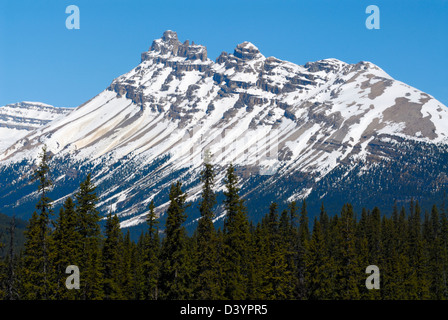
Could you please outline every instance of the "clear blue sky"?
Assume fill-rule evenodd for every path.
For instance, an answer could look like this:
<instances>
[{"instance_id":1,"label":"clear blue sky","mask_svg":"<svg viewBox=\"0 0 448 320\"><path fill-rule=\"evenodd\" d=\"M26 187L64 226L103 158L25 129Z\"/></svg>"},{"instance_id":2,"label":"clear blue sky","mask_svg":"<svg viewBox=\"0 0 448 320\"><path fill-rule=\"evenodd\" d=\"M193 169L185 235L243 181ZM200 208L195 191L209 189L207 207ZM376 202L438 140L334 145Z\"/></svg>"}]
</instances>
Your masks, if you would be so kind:
<instances>
[{"instance_id":1,"label":"clear blue sky","mask_svg":"<svg viewBox=\"0 0 448 320\"><path fill-rule=\"evenodd\" d=\"M393 77L430 94L448 106L448 0L299 0L279 1L248 0L207 1L89 0L0 0L0 105L22 101L39 101L62 107L76 107L106 88L116 77L130 70L140 62L140 54L148 49L153 39L160 38L164 30L176 30L181 41L188 39L207 46L209 58L214 60L223 51L232 52L238 43L249 41L257 45L265 56L272 56L299 64L326 58L336 58L349 63L355 63L364 60L377 64ZM365 27L366 7L373 4L380 8L380 30L369 30ZM68 30L65 26L66 15L65 8L72 4L80 8L80 30Z\"/></svg>"}]
</instances>

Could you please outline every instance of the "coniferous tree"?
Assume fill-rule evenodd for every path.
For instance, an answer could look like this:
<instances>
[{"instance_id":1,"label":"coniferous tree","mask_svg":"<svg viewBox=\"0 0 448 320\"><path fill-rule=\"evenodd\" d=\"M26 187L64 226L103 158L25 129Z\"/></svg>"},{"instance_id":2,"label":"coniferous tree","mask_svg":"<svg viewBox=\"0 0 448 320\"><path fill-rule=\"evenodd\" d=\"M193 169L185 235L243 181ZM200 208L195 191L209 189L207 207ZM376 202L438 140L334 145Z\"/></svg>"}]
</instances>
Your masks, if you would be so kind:
<instances>
[{"instance_id":1,"label":"coniferous tree","mask_svg":"<svg viewBox=\"0 0 448 320\"><path fill-rule=\"evenodd\" d=\"M306 299L308 294L306 291L307 287L306 282L305 271L307 262L306 261L308 255L307 251L310 238L309 225L308 215L307 210L306 200L303 200L299 218L298 239L298 263L297 270L298 284L297 293L299 299Z\"/></svg>"},{"instance_id":2,"label":"coniferous tree","mask_svg":"<svg viewBox=\"0 0 448 320\"><path fill-rule=\"evenodd\" d=\"M2 256L4 254L0 254L0 299L1 300L5 299L6 295L6 264ZM2 236L2 235L0 232L0 253L4 250L5 245L1 242Z\"/></svg>"},{"instance_id":3,"label":"coniferous tree","mask_svg":"<svg viewBox=\"0 0 448 320\"><path fill-rule=\"evenodd\" d=\"M186 233L185 229L183 225L186 219L185 211L186 205L186 196L181 189L181 183L177 182L176 184L172 184L169 197L170 203L167 213L166 228L166 234L162 246L161 257L162 263L160 284L161 286L161 296L166 299L173 300L171 299L179 300L188 299L192 293L192 285L191 281L192 269L192 264L188 255L188 247Z\"/></svg>"},{"instance_id":4,"label":"coniferous tree","mask_svg":"<svg viewBox=\"0 0 448 320\"><path fill-rule=\"evenodd\" d=\"M9 227L9 249L7 254L4 260L6 265L4 271L5 269L4 289L5 293L4 300L16 300L20 299L18 284L17 270L18 268L18 257L15 252L15 236L16 220L14 215L11 220ZM1 248L1 242L0 245Z\"/></svg>"},{"instance_id":5,"label":"coniferous tree","mask_svg":"<svg viewBox=\"0 0 448 320\"><path fill-rule=\"evenodd\" d=\"M291 213L287 210L283 210L280 217L279 228L279 234L281 246L284 251L284 254L286 262L286 268L285 277L286 282L285 286L286 299L293 299L294 295L294 290L297 285L296 277L297 273L296 262L295 241L297 238L297 228L295 228L291 219Z\"/></svg>"},{"instance_id":6,"label":"coniferous tree","mask_svg":"<svg viewBox=\"0 0 448 320\"><path fill-rule=\"evenodd\" d=\"M127 253L125 249L122 245L122 234L119 221L117 215L112 215L110 211L106 219L105 231L105 238L102 250L103 268L103 285L104 299L110 300L119 299L123 299L123 289L121 280L122 272L126 272L123 269L123 264L121 260Z\"/></svg>"},{"instance_id":7,"label":"coniferous tree","mask_svg":"<svg viewBox=\"0 0 448 320\"><path fill-rule=\"evenodd\" d=\"M372 211L368 216L366 226L367 238L369 245L369 251L370 263L374 265L378 265L379 257L380 259L381 246L380 242L381 236L381 213L378 207L375 207Z\"/></svg>"},{"instance_id":8,"label":"coniferous tree","mask_svg":"<svg viewBox=\"0 0 448 320\"><path fill-rule=\"evenodd\" d=\"M424 241L422 232L421 215L421 208L418 201L411 201L408 232L408 243L409 269L409 281L408 283L409 299L425 299L429 298L429 287L426 270L426 263L427 263L424 250Z\"/></svg>"},{"instance_id":9,"label":"coniferous tree","mask_svg":"<svg viewBox=\"0 0 448 320\"><path fill-rule=\"evenodd\" d=\"M232 164L227 168L225 184L226 189L224 192L225 197L224 202L226 213L226 218L224 224L224 244L223 253L224 293L225 297L231 299L245 299L247 291L250 267L250 248L251 238L246 210L243 204L243 200L239 197L238 179Z\"/></svg>"},{"instance_id":10,"label":"coniferous tree","mask_svg":"<svg viewBox=\"0 0 448 320\"><path fill-rule=\"evenodd\" d=\"M199 209L201 214L201 217L198 222L196 238L197 254L198 261L197 266L198 267L197 280L198 287L197 297L201 299L216 299L221 295L220 290L219 276L216 271L218 261L217 254L216 232L213 223L214 212L213 209L216 203L216 197L213 190L214 182L214 173L213 166L209 163L204 163L204 168L201 173L201 180L203 184L202 191L202 198Z\"/></svg>"},{"instance_id":11,"label":"coniferous tree","mask_svg":"<svg viewBox=\"0 0 448 320\"><path fill-rule=\"evenodd\" d=\"M448 219L446 213L445 204L442 204L441 212L440 233L441 250L442 276L441 276L443 295L444 299L448 299Z\"/></svg>"},{"instance_id":12,"label":"coniferous tree","mask_svg":"<svg viewBox=\"0 0 448 320\"><path fill-rule=\"evenodd\" d=\"M255 267L263 266L261 271L258 276L261 278L260 284L263 289L259 291L263 299L286 299L288 294L285 290L287 287L287 278L289 271L287 270L286 253L283 248L280 239L280 234L277 210L277 205L274 201L269 208L269 212L263 219L259 228L258 239L258 244L255 248L262 251L260 252L253 251L253 254L262 256Z\"/></svg>"},{"instance_id":13,"label":"coniferous tree","mask_svg":"<svg viewBox=\"0 0 448 320\"><path fill-rule=\"evenodd\" d=\"M327 235L327 239L326 244L329 255L330 261L331 278L334 290L332 291L332 295L331 299L340 299L340 295L338 291L340 273L339 275L339 268L338 264L340 260L340 241L339 232L340 234L339 222L340 218L339 218L338 214L334 214L329 220Z\"/></svg>"},{"instance_id":14,"label":"coniferous tree","mask_svg":"<svg viewBox=\"0 0 448 320\"><path fill-rule=\"evenodd\" d=\"M340 219L338 219L338 233L336 241L337 255L336 257L338 266L337 291L339 299L346 299L351 300L360 298L358 283L359 272L360 270L357 264L355 245L355 232L354 228L355 224L353 208L351 204L347 204L343 206Z\"/></svg>"},{"instance_id":15,"label":"coniferous tree","mask_svg":"<svg viewBox=\"0 0 448 320\"><path fill-rule=\"evenodd\" d=\"M145 282L144 295L145 299L152 300L157 300L159 295L159 286L160 264L160 243L158 227L157 226L158 222L154 211L155 207L154 202L151 200L149 207L149 214L147 219L148 229L148 233L146 237L144 237L144 255L145 259L143 263L143 267Z\"/></svg>"},{"instance_id":16,"label":"coniferous tree","mask_svg":"<svg viewBox=\"0 0 448 320\"><path fill-rule=\"evenodd\" d=\"M27 230L24 232L26 240L25 244L23 260L23 267L21 270L22 287L21 285L21 296L27 300L32 300L41 299L42 295L40 286L41 280L41 262L40 241L39 233L40 233L38 222L38 215L35 210L28 222Z\"/></svg>"},{"instance_id":17,"label":"coniferous tree","mask_svg":"<svg viewBox=\"0 0 448 320\"><path fill-rule=\"evenodd\" d=\"M359 275L360 273L359 282L361 285L362 291L365 293L367 289L366 289L364 284L365 278L364 272L366 267L370 265L375 265L383 269L383 271L387 269L388 264L387 261L385 265L381 264L384 253L382 250L382 246L381 239L382 241L381 216L381 212L378 207L374 207L372 211L367 213L367 218L365 227L366 235L368 246L368 259L362 263L364 264L359 265ZM380 292L377 290L368 290L366 296L370 299L380 299ZM389 259L391 253L390 251L388 256L386 253L386 258ZM387 272L382 272L383 275Z\"/></svg>"},{"instance_id":18,"label":"coniferous tree","mask_svg":"<svg viewBox=\"0 0 448 320\"><path fill-rule=\"evenodd\" d=\"M308 299L331 299L334 288L334 283L332 276L334 273L329 255L327 249L325 239L320 221L316 218L314 222L313 230L311 239L309 243L307 254L308 256L306 260L306 270L305 274L307 287Z\"/></svg>"},{"instance_id":19,"label":"coniferous tree","mask_svg":"<svg viewBox=\"0 0 448 320\"><path fill-rule=\"evenodd\" d=\"M256 226L252 224L250 225L251 235L250 251L251 261L248 273L249 275L247 287L247 299L267 299L267 293L270 288L266 285L266 280L268 277L268 260L269 254L267 236L267 230L265 221L267 217L263 217L261 222L258 222Z\"/></svg>"},{"instance_id":20,"label":"coniferous tree","mask_svg":"<svg viewBox=\"0 0 448 320\"><path fill-rule=\"evenodd\" d=\"M103 272L101 262L101 249L102 237L99 223L100 219L99 213L96 207L98 200L96 193L96 188L91 179L91 174L89 173L84 181L80 185L79 191L75 194L76 202L76 213L78 221L78 231L81 237L80 260L80 267L81 283L80 294L82 299L93 300L102 299L103 295L103 289L102 278Z\"/></svg>"},{"instance_id":21,"label":"coniferous tree","mask_svg":"<svg viewBox=\"0 0 448 320\"><path fill-rule=\"evenodd\" d=\"M50 221L52 213L52 201L48 195L53 185L52 181L49 177L49 161L50 157L45 146L43 147L39 165L34 173L33 180L39 182L38 188L39 200L36 206L37 211L34 212L31 218L25 235L26 239L24 255L24 262L25 268L24 273L25 277L23 287L25 291L23 296L29 299L49 299L52 285L50 275L52 274L49 249L51 244L51 236Z\"/></svg>"},{"instance_id":22,"label":"coniferous tree","mask_svg":"<svg viewBox=\"0 0 448 320\"><path fill-rule=\"evenodd\" d=\"M441 236L442 226L437 206L433 205L429 222L429 227L426 246L428 251L427 255L428 267L428 280L429 290L431 295L430 298L439 300L444 298L445 288L445 283L443 275L443 264L446 259L446 253L443 247L443 242Z\"/></svg>"},{"instance_id":23,"label":"coniferous tree","mask_svg":"<svg viewBox=\"0 0 448 320\"><path fill-rule=\"evenodd\" d=\"M330 223L328 214L326 210L323 201L320 209L319 220L321 227L325 242L328 243L328 235L329 225Z\"/></svg>"},{"instance_id":24,"label":"coniferous tree","mask_svg":"<svg viewBox=\"0 0 448 320\"><path fill-rule=\"evenodd\" d=\"M129 229L124 236L121 233L121 241L120 246L123 250L123 254L121 258L121 272L119 272L120 277L119 280L119 284L122 296L121 299L130 300L135 300L138 293L138 288L136 284L133 270L138 269L137 261L135 255L136 245L131 241Z\"/></svg>"},{"instance_id":25,"label":"coniferous tree","mask_svg":"<svg viewBox=\"0 0 448 320\"><path fill-rule=\"evenodd\" d=\"M54 231L52 237L53 238L51 259L53 264L54 274L53 280L55 284L54 293L55 299L71 299L71 300L79 298L77 290L67 290L65 286L66 276L65 271L68 266L73 265L79 265L80 259L79 254L81 239L77 229L77 216L75 210L75 204L72 198L68 197L64 203L63 207L59 210L59 215L56 221Z\"/></svg>"},{"instance_id":26,"label":"coniferous tree","mask_svg":"<svg viewBox=\"0 0 448 320\"><path fill-rule=\"evenodd\" d=\"M371 258L369 254L369 245L368 236L370 235L369 230L369 220L370 212L365 208L363 208L360 219L356 225L355 244L357 260L357 264L361 267L360 268L369 266L371 264L370 260ZM371 299L372 290L367 290L362 282L362 281L366 279L359 279L360 283L359 284L361 288L360 291L361 299ZM364 273L361 271L360 275Z\"/></svg>"},{"instance_id":27,"label":"coniferous tree","mask_svg":"<svg viewBox=\"0 0 448 320\"><path fill-rule=\"evenodd\" d=\"M224 299L224 292L225 288L223 280L224 276L224 263L225 259L224 250L224 234L223 229L219 228L216 232L216 250L217 262L215 270L214 270L219 280L220 278L218 286L219 294L218 299Z\"/></svg>"},{"instance_id":28,"label":"coniferous tree","mask_svg":"<svg viewBox=\"0 0 448 320\"><path fill-rule=\"evenodd\" d=\"M394 220L397 221L398 217L394 216L390 219L383 215L381 229L381 247L379 257L379 261L376 265L381 269L381 290L369 290L370 298L379 299L380 295L382 299L392 299L396 296L402 295L401 288L402 283L397 281L397 276L401 277L404 273L400 269L404 267L400 259L396 244L397 235Z\"/></svg>"},{"instance_id":29,"label":"coniferous tree","mask_svg":"<svg viewBox=\"0 0 448 320\"><path fill-rule=\"evenodd\" d=\"M133 256L133 266L131 267L133 275L133 288L130 289L135 291L134 298L136 300L146 300L146 287L145 268L144 266L146 258L146 243L147 233L142 232L134 247Z\"/></svg>"},{"instance_id":30,"label":"coniferous tree","mask_svg":"<svg viewBox=\"0 0 448 320\"><path fill-rule=\"evenodd\" d=\"M398 218L394 224L396 237L394 246L397 254L396 262L394 265L394 269L393 273L395 277L393 282L395 286L393 289L393 298L402 300L404 299L408 299L409 295L407 290L409 281L409 276L408 272L409 266L409 261L407 241L408 225L408 221L406 217L406 210L402 205Z\"/></svg>"},{"instance_id":31,"label":"coniferous tree","mask_svg":"<svg viewBox=\"0 0 448 320\"><path fill-rule=\"evenodd\" d=\"M267 299L287 299L290 295L289 288L290 278L290 272L288 268L286 257L286 248L281 240L280 235L278 214L277 211L278 206L275 202L270 204L269 212L265 219L266 231L262 239L266 242L265 251L267 257L266 262L267 270L264 281L265 288L265 294Z\"/></svg>"},{"instance_id":32,"label":"coniferous tree","mask_svg":"<svg viewBox=\"0 0 448 320\"><path fill-rule=\"evenodd\" d=\"M292 274L291 281L290 285L292 288L291 298L297 298L299 295L298 287L299 289L299 279L298 275L299 271L299 264L302 263L299 256L300 244L299 236L298 232L299 228L299 220L298 207L296 201L292 201L292 202L288 204L288 209L290 221L290 230L289 241L288 262L289 270Z\"/></svg>"}]
</instances>

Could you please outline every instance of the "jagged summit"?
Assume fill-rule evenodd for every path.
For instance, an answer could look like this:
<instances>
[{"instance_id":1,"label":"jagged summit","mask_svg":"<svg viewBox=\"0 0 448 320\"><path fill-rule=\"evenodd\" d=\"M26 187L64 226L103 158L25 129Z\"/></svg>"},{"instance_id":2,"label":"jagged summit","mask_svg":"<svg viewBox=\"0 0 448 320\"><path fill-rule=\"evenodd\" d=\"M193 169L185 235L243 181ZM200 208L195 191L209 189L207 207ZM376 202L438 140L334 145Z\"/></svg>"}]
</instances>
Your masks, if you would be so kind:
<instances>
[{"instance_id":1,"label":"jagged summit","mask_svg":"<svg viewBox=\"0 0 448 320\"><path fill-rule=\"evenodd\" d=\"M142 61L152 58L156 55L157 56L164 56L183 57L187 60L200 60L203 62L207 60L207 50L205 46L198 45L193 43L191 45L187 39L183 44L179 40L176 32L168 30L163 33L163 36L159 39L154 40L148 51L142 54Z\"/></svg>"},{"instance_id":2,"label":"jagged summit","mask_svg":"<svg viewBox=\"0 0 448 320\"><path fill-rule=\"evenodd\" d=\"M162 40L163 40L167 42L174 39L178 41L178 37L176 32L171 30L167 30L163 33Z\"/></svg>"},{"instance_id":3,"label":"jagged summit","mask_svg":"<svg viewBox=\"0 0 448 320\"><path fill-rule=\"evenodd\" d=\"M250 60L254 59L258 57L262 57L262 56L259 50L256 46L251 43L246 41L240 44L238 44L234 51L234 56L243 60Z\"/></svg>"}]
</instances>

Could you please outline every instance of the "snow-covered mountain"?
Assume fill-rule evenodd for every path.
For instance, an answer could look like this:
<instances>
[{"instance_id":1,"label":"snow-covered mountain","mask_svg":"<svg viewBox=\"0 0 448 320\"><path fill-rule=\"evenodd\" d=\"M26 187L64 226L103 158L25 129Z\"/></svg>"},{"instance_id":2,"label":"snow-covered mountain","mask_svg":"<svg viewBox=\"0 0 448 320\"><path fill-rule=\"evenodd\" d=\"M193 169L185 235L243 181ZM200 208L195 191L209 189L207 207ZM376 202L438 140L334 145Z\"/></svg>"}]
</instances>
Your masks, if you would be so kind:
<instances>
[{"instance_id":1,"label":"snow-covered mountain","mask_svg":"<svg viewBox=\"0 0 448 320\"><path fill-rule=\"evenodd\" d=\"M22 138L32 131L43 126L56 119L69 113L73 109L63 108L57 108L53 106L38 102L29 102L26 101L22 102L0 106L0 154L4 151L18 140Z\"/></svg>"},{"instance_id":2,"label":"snow-covered mountain","mask_svg":"<svg viewBox=\"0 0 448 320\"><path fill-rule=\"evenodd\" d=\"M208 58L206 47L188 42L179 42L176 32L166 31L161 38L154 41L148 51L141 54L141 63L129 72L115 79L108 88L70 113L38 128L0 154L0 174L9 177L0 183L8 196L0 199L0 212L30 208L35 196L24 173L28 165L32 165L44 144L53 155L54 179L60 187L54 197L58 203L74 192L80 179L88 172L92 172L100 197L100 208L104 211L112 209L121 216L123 227L137 225L144 221L149 201L154 199L161 215L166 206L169 185L177 179L182 180L191 202L198 198L200 190L198 177L205 154L209 154L218 171L217 191L222 190L223 168L232 161L241 175L242 191L253 213L270 201L287 201L308 197L317 204L323 201L334 203L356 199L364 191L363 199L371 197L385 201L437 194L447 184L448 108L433 97L393 78L373 63L363 61L352 65L332 58L299 65L264 55L250 42L238 44L233 53L223 52L214 62Z\"/></svg>"}]
</instances>

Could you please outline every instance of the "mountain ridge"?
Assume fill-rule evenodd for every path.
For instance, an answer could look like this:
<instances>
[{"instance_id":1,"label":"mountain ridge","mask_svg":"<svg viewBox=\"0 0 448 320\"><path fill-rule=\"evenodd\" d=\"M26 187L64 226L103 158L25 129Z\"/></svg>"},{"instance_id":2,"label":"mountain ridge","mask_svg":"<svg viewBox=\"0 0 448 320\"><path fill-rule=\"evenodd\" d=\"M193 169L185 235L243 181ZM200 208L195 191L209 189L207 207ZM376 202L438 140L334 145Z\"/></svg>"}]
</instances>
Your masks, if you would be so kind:
<instances>
[{"instance_id":1,"label":"mountain ridge","mask_svg":"<svg viewBox=\"0 0 448 320\"><path fill-rule=\"evenodd\" d=\"M23 101L11 104L9 104L0 107L0 136L2 137L0 140L0 154L15 142L25 136L32 131L45 125L61 116L68 114L72 110L67 108L60 108L40 102Z\"/></svg>"},{"instance_id":2,"label":"mountain ridge","mask_svg":"<svg viewBox=\"0 0 448 320\"><path fill-rule=\"evenodd\" d=\"M118 213L124 227L142 223L150 200L159 197L158 213L162 214L167 202L166 190L175 179L183 180L191 202L198 199L200 189L197 179L205 152L211 152L218 171L217 191L222 191L223 167L232 162L240 169L242 191L249 197L259 190L282 185L284 180L291 182L280 197L270 196L271 200L289 201L310 196L317 192L317 186L339 168L346 167L341 179L346 177L362 163L367 165L359 168L361 175L377 165L384 166L402 156L405 149L418 150L424 144L435 153L432 157L444 158L448 137L448 109L431 96L392 78L381 68L369 62L349 64L333 58L299 65L272 57L266 57L250 42L239 43L232 54L224 52L214 61L208 59L206 47L186 41L182 44L174 31L166 31L160 39L154 40L147 52L141 54L141 64L114 80L108 88L67 115L35 130L0 155L4 168L23 161L33 162L44 143L53 155L59 169L58 182L72 184L73 170L79 177L86 168L94 169L94 181L99 185L101 211L112 210ZM57 198L58 204L73 191L69 191ZM0 205L9 206L0 198ZM322 189L322 195L331 191ZM446 166L445 161L436 166ZM253 181L264 180L257 185ZM448 182L444 177L442 185Z\"/></svg>"}]
</instances>

